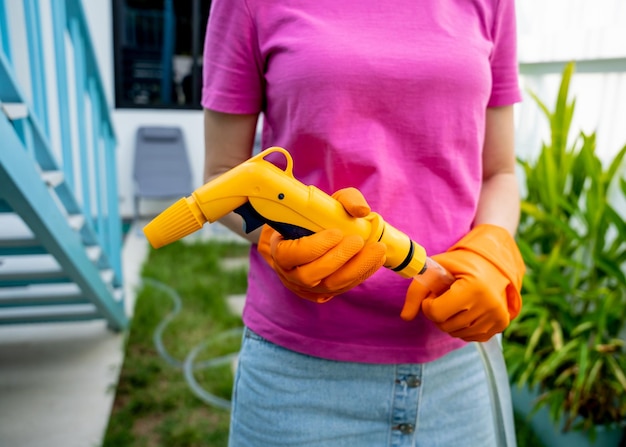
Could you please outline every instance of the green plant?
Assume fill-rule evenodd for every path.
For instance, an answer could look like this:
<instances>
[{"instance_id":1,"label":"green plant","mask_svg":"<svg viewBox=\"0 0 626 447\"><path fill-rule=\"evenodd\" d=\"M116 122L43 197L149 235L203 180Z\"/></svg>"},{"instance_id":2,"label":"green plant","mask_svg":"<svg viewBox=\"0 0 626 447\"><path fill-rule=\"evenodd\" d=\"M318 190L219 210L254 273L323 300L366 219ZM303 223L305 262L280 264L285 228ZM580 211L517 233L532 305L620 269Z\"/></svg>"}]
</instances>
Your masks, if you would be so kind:
<instances>
[{"instance_id":1,"label":"green plant","mask_svg":"<svg viewBox=\"0 0 626 447\"><path fill-rule=\"evenodd\" d=\"M624 336L626 325L626 224L611 199L626 197L626 181L618 176L626 151L625 145L607 165L596 155L596 135L581 132L573 137L569 135L576 101L567 99L575 64L571 63L564 69L554 111L550 111L537 96L532 96L549 121L552 139L543 145L535 160L518 160L524 172L526 189L522 202L522 215L518 235L518 243L527 266L523 287L523 309L504 334L504 350L512 383L535 390L539 393L536 408L547 407L554 422L564 421L563 430L593 430L597 425L618 424L626 420L626 360Z\"/></svg>"}]
</instances>

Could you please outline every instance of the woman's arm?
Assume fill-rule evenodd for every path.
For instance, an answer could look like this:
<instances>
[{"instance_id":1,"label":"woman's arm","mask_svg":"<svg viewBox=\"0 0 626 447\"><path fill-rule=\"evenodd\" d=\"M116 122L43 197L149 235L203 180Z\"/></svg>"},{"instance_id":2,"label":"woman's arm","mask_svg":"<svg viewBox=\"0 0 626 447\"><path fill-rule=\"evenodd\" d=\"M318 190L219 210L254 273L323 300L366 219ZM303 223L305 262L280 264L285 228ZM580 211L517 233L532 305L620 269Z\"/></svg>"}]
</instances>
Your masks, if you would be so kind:
<instances>
[{"instance_id":1,"label":"woman's arm","mask_svg":"<svg viewBox=\"0 0 626 447\"><path fill-rule=\"evenodd\" d=\"M204 118L205 159L204 168L204 183L240 164L251 157L257 125L258 115L254 114L247 115L229 114L204 109ZM221 223L234 232L254 243L258 242L258 234L260 230L247 234L243 231L243 219L235 213L231 213L220 219Z\"/></svg>"},{"instance_id":2,"label":"woman's arm","mask_svg":"<svg viewBox=\"0 0 626 447\"><path fill-rule=\"evenodd\" d=\"M484 149L483 147L483 182L476 215L474 225L488 223L500 226L508 230L513 236L516 232L520 215L520 200L518 182L515 171L516 162L514 144L514 113L513 106L487 108Z\"/></svg>"}]
</instances>

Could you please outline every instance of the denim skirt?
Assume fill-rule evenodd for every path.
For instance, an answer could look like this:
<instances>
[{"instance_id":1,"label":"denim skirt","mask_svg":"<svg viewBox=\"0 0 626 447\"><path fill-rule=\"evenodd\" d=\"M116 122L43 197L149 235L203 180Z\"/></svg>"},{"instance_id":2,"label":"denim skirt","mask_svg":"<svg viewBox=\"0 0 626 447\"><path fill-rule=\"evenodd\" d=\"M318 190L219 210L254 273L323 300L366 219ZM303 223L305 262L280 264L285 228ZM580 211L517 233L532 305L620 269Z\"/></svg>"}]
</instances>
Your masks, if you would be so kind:
<instances>
[{"instance_id":1,"label":"denim skirt","mask_svg":"<svg viewBox=\"0 0 626 447\"><path fill-rule=\"evenodd\" d=\"M471 343L432 362L421 364L382 365L331 361L297 353L274 344L246 328L233 391L229 447L409 447L495 447L495 433L488 386L481 359L475 345Z\"/></svg>"}]
</instances>

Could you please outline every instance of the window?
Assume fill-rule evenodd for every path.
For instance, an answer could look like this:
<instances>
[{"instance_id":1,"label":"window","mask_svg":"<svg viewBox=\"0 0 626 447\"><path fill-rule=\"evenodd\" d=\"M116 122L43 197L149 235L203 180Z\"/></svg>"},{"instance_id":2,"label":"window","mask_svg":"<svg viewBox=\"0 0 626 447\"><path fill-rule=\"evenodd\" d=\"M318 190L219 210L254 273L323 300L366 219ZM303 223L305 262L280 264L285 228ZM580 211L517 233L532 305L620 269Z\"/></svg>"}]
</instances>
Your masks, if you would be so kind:
<instances>
[{"instance_id":1,"label":"window","mask_svg":"<svg viewBox=\"0 0 626 447\"><path fill-rule=\"evenodd\" d=\"M202 49L211 0L113 0L114 51L115 69L115 103L117 108L185 108L200 109L202 77Z\"/></svg>"}]
</instances>

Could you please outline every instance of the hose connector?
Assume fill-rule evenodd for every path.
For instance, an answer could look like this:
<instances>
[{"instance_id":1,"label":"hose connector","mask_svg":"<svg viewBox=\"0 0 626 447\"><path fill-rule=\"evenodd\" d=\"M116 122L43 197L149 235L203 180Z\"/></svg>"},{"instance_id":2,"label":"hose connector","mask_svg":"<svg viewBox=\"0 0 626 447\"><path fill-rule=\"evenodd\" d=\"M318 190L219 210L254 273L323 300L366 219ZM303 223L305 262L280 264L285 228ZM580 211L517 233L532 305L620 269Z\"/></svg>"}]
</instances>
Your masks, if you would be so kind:
<instances>
[{"instance_id":1,"label":"hose connector","mask_svg":"<svg viewBox=\"0 0 626 447\"><path fill-rule=\"evenodd\" d=\"M200 229L208 221L201 211L193 196L182 198L170 206L144 227L143 232L153 248L160 248L184 237Z\"/></svg>"}]
</instances>

